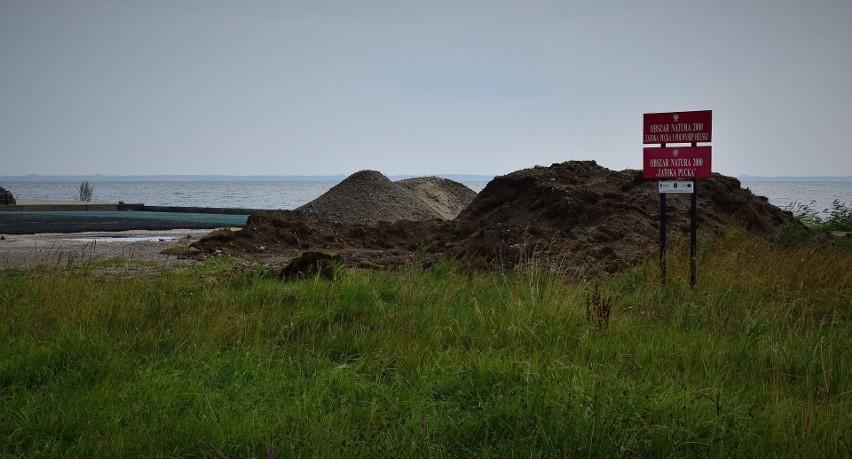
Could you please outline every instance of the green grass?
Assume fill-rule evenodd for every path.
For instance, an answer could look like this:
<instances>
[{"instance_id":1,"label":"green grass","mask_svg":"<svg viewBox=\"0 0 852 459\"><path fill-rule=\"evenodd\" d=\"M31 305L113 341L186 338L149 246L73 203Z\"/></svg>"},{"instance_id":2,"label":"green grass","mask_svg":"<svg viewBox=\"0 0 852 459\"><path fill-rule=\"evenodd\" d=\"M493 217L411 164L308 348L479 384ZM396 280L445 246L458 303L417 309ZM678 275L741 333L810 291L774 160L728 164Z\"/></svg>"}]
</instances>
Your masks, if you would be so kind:
<instances>
[{"instance_id":1,"label":"green grass","mask_svg":"<svg viewBox=\"0 0 852 459\"><path fill-rule=\"evenodd\" d=\"M683 252L669 254L669 286L661 291L656 263L586 284L542 272L470 273L449 260L424 270L414 265L397 271L357 271L340 268L335 281L316 279L283 283L227 259L214 259L196 266L134 276L106 274L95 265L65 270L3 270L0 284L0 456L265 456L272 444L275 456L732 456L843 457L852 454L852 324L852 250L843 246L826 248L774 246L733 231L718 241L700 246L698 287L688 289L688 260ZM610 323L599 322L587 303L595 287L612 310Z\"/></svg>"}]
</instances>

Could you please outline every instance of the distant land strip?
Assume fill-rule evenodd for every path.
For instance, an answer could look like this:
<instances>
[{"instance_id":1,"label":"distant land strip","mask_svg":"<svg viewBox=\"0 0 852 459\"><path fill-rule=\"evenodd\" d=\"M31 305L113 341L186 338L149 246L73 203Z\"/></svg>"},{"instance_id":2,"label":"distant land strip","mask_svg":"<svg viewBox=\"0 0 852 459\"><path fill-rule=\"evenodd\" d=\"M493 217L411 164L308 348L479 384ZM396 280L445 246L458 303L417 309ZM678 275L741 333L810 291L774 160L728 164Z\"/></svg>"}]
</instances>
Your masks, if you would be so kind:
<instances>
[{"instance_id":1,"label":"distant land strip","mask_svg":"<svg viewBox=\"0 0 852 459\"><path fill-rule=\"evenodd\" d=\"M42 181L59 182L67 181L72 182L86 181L95 182L130 181L306 181L339 182L346 178L345 174L327 175L191 175L46 175L31 174L15 176L0 176L0 182L38 182ZM491 175L452 174L428 174L424 175L391 175L387 177L393 180L397 180L414 177L435 176L457 181L489 181L495 177Z\"/></svg>"},{"instance_id":2,"label":"distant land strip","mask_svg":"<svg viewBox=\"0 0 852 459\"><path fill-rule=\"evenodd\" d=\"M343 180L348 176L344 174L324 175L98 175L49 175L29 174L27 175L16 175L0 176L0 182L38 182L42 181L57 182L78 182L82 181L99 182L132 181L290 181L297 182L301 181L338 182ZM765 181L769 182L788 181L827 181L852 182L852 176L763 176L742 175L734 177L739 180L749 182ZM491 181L496 175L462 174L425 174L421 175L386 175L393 181L415 177L434 176L457 181Z\"/></svg>"}]
</instances>

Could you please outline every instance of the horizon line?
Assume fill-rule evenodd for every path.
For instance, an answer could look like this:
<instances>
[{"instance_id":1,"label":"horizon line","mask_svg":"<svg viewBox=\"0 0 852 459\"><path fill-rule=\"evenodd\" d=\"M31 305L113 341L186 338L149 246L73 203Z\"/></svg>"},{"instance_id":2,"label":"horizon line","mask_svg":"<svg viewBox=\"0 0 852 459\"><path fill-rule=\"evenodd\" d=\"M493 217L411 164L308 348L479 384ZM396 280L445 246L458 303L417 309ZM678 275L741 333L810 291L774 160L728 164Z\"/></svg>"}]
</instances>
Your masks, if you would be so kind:
<instances>
[{"instance_id":1,"label":"horizon line","mask_svg":"<svg viewBox=\"0 0 852 459\"><path fill-rule=\"evenodd\" d=\"M92 179L129 178L232 178L295 179L309 180L330 179L334 180L348 177L353 174L338 173L334 174L199 174L46 174L31 173L22 175L0 175L0 180L11 179L33 179L37 178L58 179ZM382 174L389 178L408 178L433 176L446 178L457 177L467 177L471 180L489 180L504 174L447 173L419 174ZM762 175L740 174L730 176L739 179L852 179L852 175Z\"/></svg>"},{"instance_id":2,"label":"horizon line","mask_svg":"<svg viewBox=\"0 0 852 459\"><path fill-rule=\"evenodd\" d=\"M0 175L0 180L64 179L88 180L164 178L190 178L194 179L205 178L225 179L229 178L246 179L268 179L313 180L317 181L326 180L341 180L351 175L342 173L334 174L297 174L281 175L259 174L51 174L47 175L32 173L24 175ZM408 178L433 176L447 178L458 177L473 180L489 180L497 176L492 174L479 174L457 173L453 174L436 173L432 174L382 174L390 178Z\"/></svg>"}]
</instances>

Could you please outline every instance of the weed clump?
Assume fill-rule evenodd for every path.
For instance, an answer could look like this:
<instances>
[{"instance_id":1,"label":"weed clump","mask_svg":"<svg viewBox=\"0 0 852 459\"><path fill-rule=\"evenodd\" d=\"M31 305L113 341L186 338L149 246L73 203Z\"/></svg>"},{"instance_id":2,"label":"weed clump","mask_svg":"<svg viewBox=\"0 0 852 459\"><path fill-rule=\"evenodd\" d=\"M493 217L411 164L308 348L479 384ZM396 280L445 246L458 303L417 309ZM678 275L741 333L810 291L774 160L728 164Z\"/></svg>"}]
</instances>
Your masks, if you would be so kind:
<instances>
[{"instance_id":1,"label":"weed clump","mask_svg":"<svg viewBox=\"0 0 852 459\"><path fill-rule=\"evenodd\" d=\"M835 231L848 232L852 232L852 212L847 203L843 203L839 199L835 199L832 204L831 208L819 212L814 208L815 200L809 204L793 203L786 208L798 219L803 223L816 231L825 232Z\"/></svg>"},{"instance_id":2,"label":"weed clump","mask_svg":"<svg viewBox=\"0 0 852 459\"><path fill-rule=\"evenodd\" d=\"M609 325L612 309L612 299L601 294L599 285L595 284L591 293L589 293L586 299L586 319L588 323L596 325L598 329L607 329Z\"/></svg>"}]
</instances>

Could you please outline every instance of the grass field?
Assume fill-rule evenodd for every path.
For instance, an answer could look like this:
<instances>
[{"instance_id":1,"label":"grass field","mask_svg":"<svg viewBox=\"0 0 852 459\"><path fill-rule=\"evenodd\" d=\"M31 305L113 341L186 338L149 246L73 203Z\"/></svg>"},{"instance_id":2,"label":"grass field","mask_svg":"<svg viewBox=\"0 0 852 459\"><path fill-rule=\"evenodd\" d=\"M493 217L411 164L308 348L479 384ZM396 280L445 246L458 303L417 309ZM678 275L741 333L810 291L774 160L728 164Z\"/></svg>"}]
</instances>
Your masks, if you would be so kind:
<instances>
[{"instance_id":1,"label":"grass field","mask_svg":"<svg viewBox=\"0 0 852 459\"><path fill-rule=\"evenodd\" d=\"M849 457L852 453L852 248L848 245L770 244L733 230L718 241L700 244L698 286L688 289L688 258L672 244L667 288L661 290L658 267L653 261L624 273L585 282L536 271L470 273L450 260L425 269L415 265L396 271L361 271L339 268L335 280L278 281L229 259L213 259L195 266L127 276L118 262L65 269L3 270L0 283L0 456L199 456L203 457L382 456L698 456Z\"/></svg>"}]
</instances>

